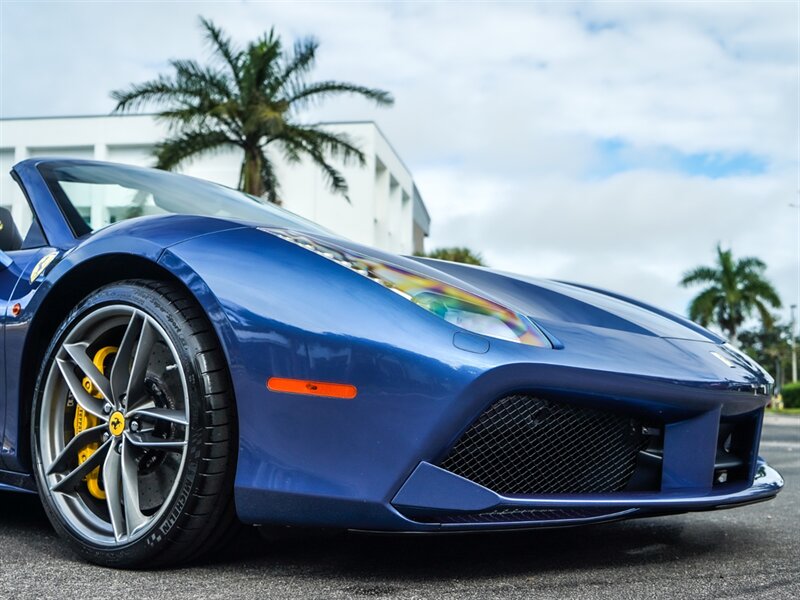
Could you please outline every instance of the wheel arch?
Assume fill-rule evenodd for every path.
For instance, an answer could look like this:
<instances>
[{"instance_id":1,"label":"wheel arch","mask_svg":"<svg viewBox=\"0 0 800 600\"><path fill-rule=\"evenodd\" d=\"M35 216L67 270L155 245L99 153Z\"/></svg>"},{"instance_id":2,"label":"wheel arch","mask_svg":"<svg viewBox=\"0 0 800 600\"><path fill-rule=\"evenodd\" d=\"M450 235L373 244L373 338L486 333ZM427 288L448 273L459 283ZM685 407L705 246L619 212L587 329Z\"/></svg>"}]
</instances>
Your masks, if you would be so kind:
<instances>
[{"instance_id":1,"label":"wheel arch","mask_svg":"<svg viewBox=\"0 0 800 600\"><path fill-rule=\"evenodd\" d=\"M226 341L231 339L230 327L226 318L219 320L218 315L223 313L216 298L187 265L178 265L182 276L177 275L167 267L149 258L127 253L109 253L91 257L76 264L49 285L45 296L39 301L31 319L22 350L19 371L17 397L19 401L18 462L26 471L30 471L31 464L28 438L33 400L38 372L56 330L76 306L93 291L112 283L135 279L143 279L169 282L179 286L189 294L201 308L208 319L229 365L229 349ZM9 397L14 397L13 390L9 390Z\"/></svg>"}]
</instances>

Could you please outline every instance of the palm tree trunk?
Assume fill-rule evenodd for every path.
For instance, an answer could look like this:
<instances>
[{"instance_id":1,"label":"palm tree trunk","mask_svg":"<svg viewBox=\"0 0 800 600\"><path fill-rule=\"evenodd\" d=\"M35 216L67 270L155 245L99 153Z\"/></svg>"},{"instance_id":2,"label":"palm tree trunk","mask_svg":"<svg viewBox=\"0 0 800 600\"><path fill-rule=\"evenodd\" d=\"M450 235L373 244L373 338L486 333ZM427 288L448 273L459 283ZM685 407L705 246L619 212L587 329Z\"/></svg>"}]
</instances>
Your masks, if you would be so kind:
<instances>
[{"instance_id":1,"label":"palm tree trunk","mask_svg":"<svg viewBox=\"0 0 800 600\"><path fill-rule=\"evenodd\" d=\"M738 328L736 324L732 321L728 321L722 329L728 334L728 340L733 346L738 347Z\"/></svg>"},{"instance_id":2,"label":"palm tree trunk","mask_svg":"<svg viewBox=\"0 0 800 600\"><path fill-rule=\"evenodd\" d=\"M240 182L240 187L243 192L259 197L264 194L265 190L262 174L261 153L257 147L255 148L246 148L243 161Z\"/></svg>"}]
</instances>

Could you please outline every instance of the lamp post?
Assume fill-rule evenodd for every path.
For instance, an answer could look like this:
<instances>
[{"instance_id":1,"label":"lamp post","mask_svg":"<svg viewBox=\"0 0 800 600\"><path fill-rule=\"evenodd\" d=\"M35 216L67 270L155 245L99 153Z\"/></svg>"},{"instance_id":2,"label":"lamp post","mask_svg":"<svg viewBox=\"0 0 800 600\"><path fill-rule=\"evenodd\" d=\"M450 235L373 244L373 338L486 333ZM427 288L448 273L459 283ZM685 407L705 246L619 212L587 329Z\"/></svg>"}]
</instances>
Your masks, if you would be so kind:
<instances>
[{"instance_id":1,"label":"lamp post","mask_svg":"<svg viewBox=\"0 0 800 600\"><path fill-rule=\"evenodd\" d=\"M797 304L793 304L790 308L791 312L791 320L790 324L791 330L792 367L792 381L797 382L797 337L795 325L796 324L795 315ZM797 246L796 248L799 260L800 258L800 202L795 203L791 203L790 206L796 209L796 222ZM798 194L800 195L800 190L798 190ZM800 295L798 297L800 300Z\"/></svg>"},{"instance_id":2,"label":"lamp post","mask_svg":"<svg viewBox=\"0 0 800 600\"><path fill-rule=\"evenodd\" d=\"M791 314L790 328L791 332L792 372L792 381L797 382L797 347L796 340L797 342L796 328L795 311L798 305L794 304L790 306Z\"/></svg>"}]
</instances>

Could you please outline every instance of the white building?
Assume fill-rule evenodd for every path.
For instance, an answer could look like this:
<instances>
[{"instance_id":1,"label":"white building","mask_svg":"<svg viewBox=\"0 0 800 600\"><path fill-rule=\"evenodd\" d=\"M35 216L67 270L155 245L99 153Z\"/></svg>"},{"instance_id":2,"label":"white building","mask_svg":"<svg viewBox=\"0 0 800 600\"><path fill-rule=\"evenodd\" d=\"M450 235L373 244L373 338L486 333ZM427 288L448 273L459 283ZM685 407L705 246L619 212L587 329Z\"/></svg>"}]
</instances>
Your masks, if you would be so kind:
<instances>
[{"instance_id":1,"label":"white building","mask_svg":"<svg viewBox=\"0 0 800 600\"><path fill-rule=\"evenodd\" d=\"M430 218L410 172L374 122L326 123L332 131L347 134L366 155L366 165L344 164L334 159L330 161L347 179L350 203L342 196L331 192L321 171L309 161L290 166L276 153L272 154L280 187L280 195L284 208L313 221L352 240L396 253L410 254L422 250L430 225ZM25 200L8 173L16 162L35 156L54 156L102 160L149 167L155 162L151 152L155 144L166 137L167 127L150 115L0 119L0 205L10 209L22 230L26 223ZM234 187L238 184L242 156L236 151L227 152L199 158L181 168L183 173ZM122 208L95 203L78 207L96 229L110 222Z\"/></svg>"}]
</instances>

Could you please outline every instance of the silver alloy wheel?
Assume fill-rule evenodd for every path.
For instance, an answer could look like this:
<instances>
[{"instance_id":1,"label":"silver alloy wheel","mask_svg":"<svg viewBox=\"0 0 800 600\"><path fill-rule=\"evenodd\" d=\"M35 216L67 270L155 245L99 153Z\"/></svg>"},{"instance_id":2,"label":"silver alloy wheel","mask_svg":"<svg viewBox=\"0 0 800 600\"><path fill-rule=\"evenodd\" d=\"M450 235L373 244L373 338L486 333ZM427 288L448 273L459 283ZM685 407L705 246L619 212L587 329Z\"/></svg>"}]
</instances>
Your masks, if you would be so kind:
<instances>
[{"instance_id":1,"label":"silver alloy wheel","mask_svg":"<svg viewBox=\"0 0 800 600\"><path fill-rule=\"evenodd\" d=\"M69 332L58 349L46 379L39 419L39 436L37 441L42 462L43 476L56 506L67 523L85 538L99 544L115 546L132 542L148 532L168 507L180 482L186 460L189 435L189 404L186 375L175 347L162 327L151 317L135 307L119 304L100 307L81 319ZM98 368L91 355L108 346L116 349L107 368ZM103 485L104 498L90 492L85 479L97 469ZM93 417L96 425L76 431L75 414L79 407Z\"/></svg>"}]
</instances>

